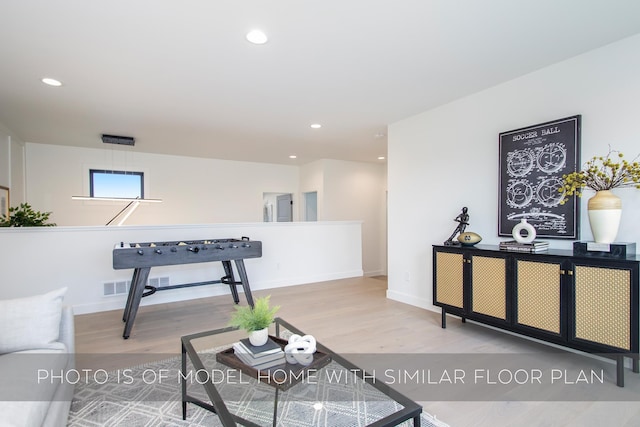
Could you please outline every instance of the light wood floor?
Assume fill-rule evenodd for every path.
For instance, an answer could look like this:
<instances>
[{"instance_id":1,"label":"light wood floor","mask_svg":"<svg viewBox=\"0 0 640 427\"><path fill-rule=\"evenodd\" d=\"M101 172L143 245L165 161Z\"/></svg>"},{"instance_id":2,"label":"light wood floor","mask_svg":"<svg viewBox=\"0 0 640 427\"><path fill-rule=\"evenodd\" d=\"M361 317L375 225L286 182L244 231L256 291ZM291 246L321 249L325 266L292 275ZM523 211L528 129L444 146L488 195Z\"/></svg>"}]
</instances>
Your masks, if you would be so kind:
<instances>
[{"instance_id":1,"label":"light wood floor","mask_svg":"<svg viewBox=\"0 0 640 427\"><path fill-rule=\"evenodd\" d=\"M542 360L557 357L553 348L469 322L464 324L454 317L449 317L446 330L440 327L440 314L386 299L386 280L382 278L354 278L254 292L256 296L271 295L272 304L282 306L278 315L316 338L326 346L339 353L439 353L444 355L454 353L472 354L489 353L533 353ZM76 316L76 349L79 369L110 369L121 368L177 355L180 351L180 336L225 326L233 309L231 295L181 302L141 307L129 340L122 339L122 311L112 311ZM420 402L426 411L452 426L640 426L640 375L626 371L625 389L617 389L615 385L615 368L613 364L585 357L586 365L605 369L607 382L612 391L624 390L625 401L613 402L561 402L562 396L557 396L557 401L502 401L499 395L490 401L434 401Z\"/></svg>"}]
</instances>

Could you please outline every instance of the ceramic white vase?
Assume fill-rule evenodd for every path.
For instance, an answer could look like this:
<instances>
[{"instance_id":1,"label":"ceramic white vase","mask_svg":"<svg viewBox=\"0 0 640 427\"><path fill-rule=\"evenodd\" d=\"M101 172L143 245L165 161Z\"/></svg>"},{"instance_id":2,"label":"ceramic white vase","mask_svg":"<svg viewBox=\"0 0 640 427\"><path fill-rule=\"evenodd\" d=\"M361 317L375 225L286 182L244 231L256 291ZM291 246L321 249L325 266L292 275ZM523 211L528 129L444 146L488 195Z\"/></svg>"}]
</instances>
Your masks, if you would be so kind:
<instances>
[{"instance_id":1,"label":"ceramic white vase","mask_svg":"<svg viewBox=\"0 0 640 427\"><path fill-rule=\"evenodd\" d=\"M260 330L249 332L249 339L250 343L254 346L261 346L265 344L268 340L268 327Z\"/></svg>"},{"instance_id":2,"label":"ceramic white vase","mask_svg":"<svg viewBox=\"0 0 640 427\"><path fill-rule=\"evenodd\" d=\"M519 243L532 243L536 236L536 231L533 225L529 224L524 217L520 222L513 227L512 231L512 235L514 239ZM524 231L526 231L526 235L521 234Z\"/></svg>"},{"instance_id":3,"label":"ceramic white vase","mask_svg":"<svg viewBox=\"0 0 640 427\"><path fill-rule=\"evenodd\" d=\"M602 190L597 192L594 196L588 200L588 216L591 229L595 243L612 243L615 241L619 228L622 210L622 206L621 199L608 190Z\"/></svg>"}]
</instances>

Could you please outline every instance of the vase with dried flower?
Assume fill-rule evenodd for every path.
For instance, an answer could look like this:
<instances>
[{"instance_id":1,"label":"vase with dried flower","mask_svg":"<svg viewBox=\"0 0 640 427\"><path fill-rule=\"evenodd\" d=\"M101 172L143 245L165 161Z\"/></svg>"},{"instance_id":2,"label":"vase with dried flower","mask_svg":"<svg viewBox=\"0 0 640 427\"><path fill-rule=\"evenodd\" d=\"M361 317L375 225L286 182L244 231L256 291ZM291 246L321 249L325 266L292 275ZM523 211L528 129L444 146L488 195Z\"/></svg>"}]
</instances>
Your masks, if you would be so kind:
<instances>
[{"instance_id":1,"label":"vase with dried flower","mask_svg":"<svg viewBox=\"0 0 640 427\"><path fill-rule=\"evenodd\" d=\"M589 199L587 206L590 225L595 243L610 243L614 242L618 232L622 211L622 203L620 198L610 190L617 188L631 187L640 189L640 163L638 163L638 156L630 162L624 159L624 153L610 149L606 156L595 156L586 163L584 169L563 176L563 186L558 190L564 193L563 203L571 196L582 196L584 187L596 191L594 196Z\"/></svg>"}]
</instances>

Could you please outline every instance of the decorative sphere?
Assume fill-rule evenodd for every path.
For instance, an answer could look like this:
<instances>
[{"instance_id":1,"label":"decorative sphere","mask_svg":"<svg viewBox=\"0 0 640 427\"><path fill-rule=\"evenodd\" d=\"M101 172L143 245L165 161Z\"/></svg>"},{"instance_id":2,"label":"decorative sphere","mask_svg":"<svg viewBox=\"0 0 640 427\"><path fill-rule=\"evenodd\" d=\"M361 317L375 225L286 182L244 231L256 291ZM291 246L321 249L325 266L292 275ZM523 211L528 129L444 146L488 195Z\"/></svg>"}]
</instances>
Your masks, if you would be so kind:
<instances>
[{"instance_id":1,"label":"decorative sphere","mask_svg":"<svg viewBox=\"0 0 640 427\"><path fill-rule=\"evenodd\" d=\"M458 241L463 245L468 246L472 246L478 243L482 240L482 237L478 234L474 232L465 232L460 234L457 238Z\"/></svg>"}]
</instances>

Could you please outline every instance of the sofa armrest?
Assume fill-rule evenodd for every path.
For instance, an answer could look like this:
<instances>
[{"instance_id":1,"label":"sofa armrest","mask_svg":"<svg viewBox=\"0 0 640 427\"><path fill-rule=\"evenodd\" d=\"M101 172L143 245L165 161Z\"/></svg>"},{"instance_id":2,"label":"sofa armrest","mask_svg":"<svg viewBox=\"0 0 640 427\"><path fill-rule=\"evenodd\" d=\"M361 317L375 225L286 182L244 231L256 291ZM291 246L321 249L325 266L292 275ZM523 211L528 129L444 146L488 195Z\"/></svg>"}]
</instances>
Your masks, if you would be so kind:
<instances>
[{"instance_id":1,"label":"sofa armrest","mask_svg":"<svg viewBox=\"0 0 640 427\"><path fill-rule=\"evenodd\" d=\"M62 312L61 316L59 341L65 344L68 353L71 354L75 353L75 339L74 316L72 307L65 304L62 308Z\"/></svg>"}]
</instances>

